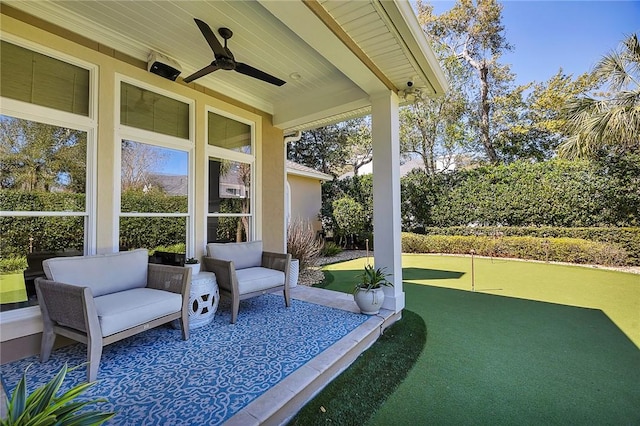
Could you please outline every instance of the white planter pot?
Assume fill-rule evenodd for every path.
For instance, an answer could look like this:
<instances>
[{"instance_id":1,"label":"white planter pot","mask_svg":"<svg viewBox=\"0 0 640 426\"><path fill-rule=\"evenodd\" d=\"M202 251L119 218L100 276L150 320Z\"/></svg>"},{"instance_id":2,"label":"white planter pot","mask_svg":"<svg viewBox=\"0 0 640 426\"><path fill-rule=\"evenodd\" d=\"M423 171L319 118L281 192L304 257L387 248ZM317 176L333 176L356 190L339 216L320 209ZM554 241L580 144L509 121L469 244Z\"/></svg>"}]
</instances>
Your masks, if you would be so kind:
<instances>
[{"instance_id":1,"label":"white planter pot","mask_svg":"<svg viewBox=\"0 0 640 426\"><path fill-rule=\"evenodd\" d=\"M298 285L299 275L299 260L297 259L291 259L289 273L289 288L294 287Z\"/></svg>"},{"instance_id":2,"label":"white planter pot","mask_svg":"<svg viewBox=\"0 0 640 426\"><path fill-rule=\"evenodd\" d=\"M385 297L384 292L382 288L376 288L378 289L366 290L358 290L354 295L354 299L363 314L372 315L378 314L378 313L382 306Z\"/></svg>"},{"instance_id":3,"label":"white planter pot","mask_svg":"<svg viewBox=\"0 0 640 426\"><path fill-rule=\"evenodd\" d=\"M192 269L192 277L198 274L199 274L201 265L202 264L198 263L196 264L185 264L184 266Z\"/></svg>"}]
</instances>

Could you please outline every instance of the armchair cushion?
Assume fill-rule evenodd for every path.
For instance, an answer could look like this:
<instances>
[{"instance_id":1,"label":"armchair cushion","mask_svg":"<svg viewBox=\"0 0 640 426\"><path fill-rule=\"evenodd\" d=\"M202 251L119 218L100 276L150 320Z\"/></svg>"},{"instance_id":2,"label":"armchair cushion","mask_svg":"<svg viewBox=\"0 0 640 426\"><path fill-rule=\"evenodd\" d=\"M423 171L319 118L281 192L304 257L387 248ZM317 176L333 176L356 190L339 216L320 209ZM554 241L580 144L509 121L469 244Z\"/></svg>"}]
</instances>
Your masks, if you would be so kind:
<instances>
[{"instance_id":1,"label":"armchair cushion","mask_svg":"<svg viewBox=\"0 0 640 426\"><path fill-rule=\"evenodd\" d=\"M236 270L239 294L241 295L264 290L272 288L277 286L281 286L285 284L285 276L284 272L267 268L259 267L252 267L250 268Z\"/></svg>"},{"instance_id":2,"label":"armchair cushion","mask_svg":"<svg viewBox=\"0 0 640 426\"><path fill-rule=\"evenodd\" d=\"M253 267L259 267L262 263L262 256L263 248L262 241L252 241L254 242L232 243L211 243L207 244L207 256L220 260L233 261L235 269L238 270Z\"/></svg>"},{"instance_id":3,"label":"armchair cushion","mask_svg":"<svg viewBox=\"0 0 640 426\"><path fill-rule=\"evenodd\" d=\"M145 248L132 251L93 256L85 256L63 257L48 259L43 261L43 268L47 279L72 285L76 285L90 288L94 297L126 290L133 288L142 288L147 287L148 253Z\"/></svg>"},{"instance_id":4,"label":"armchair cushion","mask_svg":"<svg viewBox=\"0 0 640 426\"><path fill-rule=\"evenodd\" d=\"M182 302L182 295L165 291L147 288L136 288L129 290L105 295L94 298L98 319L100 324L103 337L111 335L181 310Z\"/></svg>"}]
</instances>

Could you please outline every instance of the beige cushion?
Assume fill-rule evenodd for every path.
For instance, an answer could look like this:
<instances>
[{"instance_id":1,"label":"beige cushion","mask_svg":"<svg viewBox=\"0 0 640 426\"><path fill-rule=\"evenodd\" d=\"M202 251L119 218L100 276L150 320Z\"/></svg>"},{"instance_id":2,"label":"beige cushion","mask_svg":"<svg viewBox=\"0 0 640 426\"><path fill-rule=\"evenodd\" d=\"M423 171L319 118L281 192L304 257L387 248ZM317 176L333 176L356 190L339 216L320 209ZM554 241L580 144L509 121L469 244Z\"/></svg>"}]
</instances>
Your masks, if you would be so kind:
<instances>
[{"instance_id":1,"label":"beige cushion","mask_svg":"<svg viewBox=\"0 0 640 426\"><path fill-rule=\"evenodd\" d=\"M63 257L48 259L43 262L43 269L47 278L62 283L90 288L94 297L136 288L142 288L147 286L148 254L147 249L139 249L135 250L102 255L89 256Z\"/></svg>"},{"instance_id":2,"label":"beige cushion","mask_svg":"<svg viewBox=\"0 0 640 426\"><path fill-rule=\"evenodd\" d=\"M138 288L106 295L94 299L103 337L105 337L164 316L181 311L182 305L182 296L178 294L160 290L145 288Z\"/></svg>"},{"instance_id":3,"label":"beige cushion","mask_svg":"<svg viewBox=\"0 0 640 426\"><path fill-rule=\"evenodd\" d=\"M285 274L281 271L260 267L253 267L236 271L238 282L239 295L265 290L284 285L285 281Z\"/></svg>"},{"instance_id":4,"label":"beige cushion","mask_svg":"<svg viewBox=\"0 0 640 426\"><path fill-rule=\"evenodd\" d=\"M233 261L235 270L261 266L262 262L262 252L263 250L262 241L252 241L254 242L232 243L207 243L207 256L216 259L228 261Z\"/></svg>"}]
</instances>

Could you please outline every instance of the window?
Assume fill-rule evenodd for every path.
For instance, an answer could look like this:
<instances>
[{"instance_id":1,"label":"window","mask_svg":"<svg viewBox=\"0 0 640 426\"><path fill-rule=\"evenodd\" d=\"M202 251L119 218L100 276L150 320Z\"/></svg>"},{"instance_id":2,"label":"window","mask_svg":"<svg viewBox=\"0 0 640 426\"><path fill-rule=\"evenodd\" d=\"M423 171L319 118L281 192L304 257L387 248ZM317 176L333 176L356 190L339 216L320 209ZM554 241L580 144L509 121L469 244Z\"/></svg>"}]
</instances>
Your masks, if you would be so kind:
<instances>
[{"instance_id":1,"label":"window","mask_svg":"<svg viewBox=\"0 0 640 426\"><path fill-rule=\"evenodd\" d=\"M1 42L0 70L0 310L7 311L37 304L34 283L35 278L43 275L41 261L47 257L85 254L94 250L95 220L91 213L94 208L92 174L96 129L96 124L92 117L91 94L94 71L91 65L61 59L58 54L34 50L23 46L23 42L3 40Z\"/></svg>"},{"instance_id":2,"label":"window","mask_svg":"<svg viewBox=\"0 0 640 426\"><path fill-rule=\"evenodd\" d=\"M208 189L207 242L235 242L248 241L253 238L253 223L254 217L252 201L253 195L253 188L252 184L254 171L253 140L253 130L251 125L237 121L213 112L208 111L208 131L207 135L209 148L208 175Z\"/></svg>"},{"instance_id":3,"label":"window","mask_svg":"<svg viewBox=\"0 0 640 426\"><path fill-rule=\"evenodd\" d=\"M33 279L42 275L41 260L47 257L69 254L82 255L85 251L85 239L89 215L87 207L87 132L69 127L62 127L0 114L0 142L2 149L0 156L0 202L2 213L0 220L1 247L0 254L2 287L0 294L3 310L37 304Z\"/></svg>"},{"instance_id":4,"label":"window","mask_svg":"<svg viewBox=\"0 0 640 426\"><path fill-rule=\"evenodd\" d=\"M208 114L208 144L214 146L248 154L252 154L252 149L251 126L246 124L223 116L210 111Z\"/></svg>"},{"instance_id":5,"label":"window","mask_svg":"<svg viewBox=\"0 0 640 426\"><path fill-rule=\"evenodd\" d=\"M89 70L76 66L37 52L16 45L3 40L1 46L0 95L4 97L51 108L84 116L89 116Z\"/></svg>"},{"instance_id":6,"label":"window","mask_svg":"<svg viewBox=\"0 0 640 426\"><path fill-rule=\"evenodd\" d=\"M121 124L183 139L189 139L189 105L185 103L127 83L121 82L121 107L120 116Z\"/></svg>"},{"instance_id":7,"label":"window","mask_svg":"<svg viewBox=\"0 0 640 426\"><path fill-rule=\"evenodd\" d=\"M193 146L189 139L190 117L190 104L125 82L121 82L120 98L121 114L120 177L120 199L119 244L121 249L146 248L151 251L156 250L191 254L193 249L190 245L191 222L190 191L190 155Z\"/></svg>"},{"instance_id":8,"label":"window","mask_svg":"<svg viewBox=\"0 0 640 426\"><path fill-rule=\"evenodd\" d=\"M188 152L127 140L121 140L121 199L120 244L123 249L169 247L178 245L180 252L185 252L187 240L188 198Z\"/></svg>"}]
</instances>

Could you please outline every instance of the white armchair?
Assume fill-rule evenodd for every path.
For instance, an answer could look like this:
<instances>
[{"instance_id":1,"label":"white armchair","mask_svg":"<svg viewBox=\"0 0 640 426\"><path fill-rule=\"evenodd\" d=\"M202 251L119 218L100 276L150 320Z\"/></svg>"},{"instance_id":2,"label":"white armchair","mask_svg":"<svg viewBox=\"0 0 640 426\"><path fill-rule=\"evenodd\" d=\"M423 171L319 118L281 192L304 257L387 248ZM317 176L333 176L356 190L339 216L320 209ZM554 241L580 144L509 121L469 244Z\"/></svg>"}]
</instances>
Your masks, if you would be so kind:
<instances>
[{"instance_id":1,"label":"white armchair","mask_svg":"<svg viewBox=\"0 0 640 426\"><path fill-rule=\"evenodd\" d=\"M262 241L241 243L207 243L207 255L203 260L203 265L207 270L215 273L221 295L229 296L232 301L232 312L231 323L236 323L240 300L250 298L270 292L283 291L286 306L290 307L289 282L289 270L291 258L291 254L269 252L263 251Z\"/></svg>"}]
</instances>

